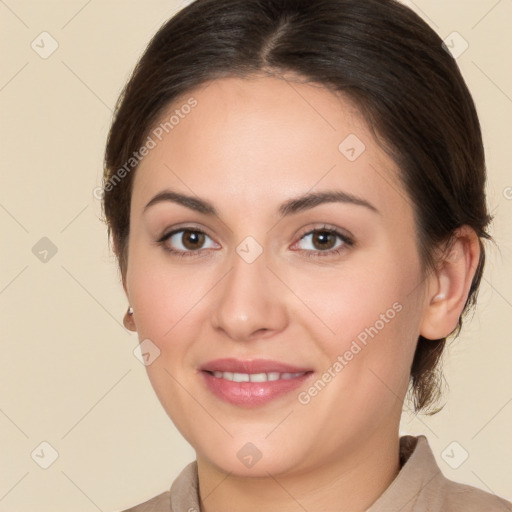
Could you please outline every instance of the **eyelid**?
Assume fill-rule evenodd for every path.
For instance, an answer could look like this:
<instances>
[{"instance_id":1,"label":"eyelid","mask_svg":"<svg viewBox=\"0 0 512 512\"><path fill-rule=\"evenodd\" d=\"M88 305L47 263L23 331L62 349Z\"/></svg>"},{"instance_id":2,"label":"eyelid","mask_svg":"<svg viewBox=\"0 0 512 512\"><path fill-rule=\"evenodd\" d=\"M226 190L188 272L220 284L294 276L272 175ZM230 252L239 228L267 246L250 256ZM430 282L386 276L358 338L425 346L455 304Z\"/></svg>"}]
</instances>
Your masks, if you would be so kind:
<instances>
[{"instance_id":1,"label":"eyelid","mask_svg":"<svg viewBox=\"0 0 512 512\"><path fill-rule=\"evenodd\" d=\"M156 240L156 245L160 247L172 256L177 257L186 257L199 258L212 256L212 251L219 249L217 248L200 248L196 250L185 250L174 248L168 244L168 240L178 233L187 231L201 233L208 237L212 242L220 248L220 244L216 242L215 238L208 233L208 230L201 227L197 227L192 224L188 223L183 225L176 225L167 229L163 235Z\"/></svg>"},{"instance_id":2,"label":"eyelid","mask_svg":"<svg viewBox=\"0 0 512 512\"><path fill-rule=\"evenodd\" d=\"M214 237L211 235L207 229L201 226L197 226L192 223L186 223L186 224L169 227L165 230L163 235L159 237L157 241L158 243L166 241L169 237L178 232L183 231L191 231L203 233L213 240L215 241Z\"/></svg>"},{"instance_id":3,"label":"eyelid","mask_svg":"<svg viewBox=\"0 0 512 512\"><path fill-rule=\"evenodd\" d=\"M307 235L320 231L326 231L331 232L339 236L344 241L350 244L354 244L355 240L352 234L346 230L341 228L337 226L324 223L321 223L317 225L312 227L303 228L297 236L298 242Z\"/></svg>"}]
</instances>

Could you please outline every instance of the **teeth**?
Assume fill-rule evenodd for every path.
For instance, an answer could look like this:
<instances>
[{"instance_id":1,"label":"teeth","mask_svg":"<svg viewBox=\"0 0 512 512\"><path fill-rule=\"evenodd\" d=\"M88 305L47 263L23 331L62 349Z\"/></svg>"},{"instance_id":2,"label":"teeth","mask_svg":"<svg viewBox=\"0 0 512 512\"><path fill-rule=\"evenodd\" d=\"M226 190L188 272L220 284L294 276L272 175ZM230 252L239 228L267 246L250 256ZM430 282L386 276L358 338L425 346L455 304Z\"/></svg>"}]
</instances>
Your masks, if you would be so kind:
<instances>
[{"instance_id":1,"label":"teeth","mask_svg":"<svg viewBox=\"0 0 512 512\"><path fill-rule=\"evenodd\" d=\"M287 380L295 378L303 375L307 372L287 373L272 372L266 373L259 373L253 374L228 372L214 371L213 374L216 378L223 378L223 379L235 382L260 382L275 381L280 379Z\"/></svg>"}]
</instances>

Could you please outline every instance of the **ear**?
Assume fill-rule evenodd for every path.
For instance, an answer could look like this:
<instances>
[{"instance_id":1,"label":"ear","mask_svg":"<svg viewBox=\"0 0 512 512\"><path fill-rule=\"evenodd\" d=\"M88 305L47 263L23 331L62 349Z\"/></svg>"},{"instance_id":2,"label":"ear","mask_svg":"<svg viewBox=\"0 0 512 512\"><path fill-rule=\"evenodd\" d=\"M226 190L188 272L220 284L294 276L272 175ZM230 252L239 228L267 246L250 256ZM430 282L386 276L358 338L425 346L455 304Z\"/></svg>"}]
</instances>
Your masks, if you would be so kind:
<instances>
[{"instance_id":1,"label":"ear","mask_svg":"<svg viewBox=\"0 0 512 512\"><path fill-rule=\"evenodd\" d=\"M133 311L132 309L132 314L128 314L129 307L124 315L123 320L123 324L126 329L133 332L137 332ZM121 277L123 288L129 304L131 303L127 285L126 271L125 271L122 266L121 270Z\"/></svg>"},{"instance_id":2,"label":"ear","mask_svg":"<svg viewBox=\"0 0 512 512\"><path fill-rule=\"evenodd\" d=\"M425 307L420 327L420 334L426 339L439 339L447 337L457 327L458 321L467 300L474 275L478 266L480 255L480 247L478 235L470 226L462 226L456 230L448 246L441 256L435 271L429 276Z\"/></svg>"},{"instance_id":3,"label":"ear","mask_svg":"<svg viewBox=\"0 0 512 512\"><path fill-rule=\"evenodd\" d=\"M126 329L133 332L137 332L136 326L133 313L131 314L130 314L126 311L123 318L123 324Z\"/></svg>"},{"instance_id":4,"label":"ear","mask_svg":"<svg viewBox=\"0 0 512 512\"><path fill-rule=\"evenodd\" d=\"M123 257L122 253L119 246L119 242L117 238L113 236L113 249L118 261L121 280L124 291L129 303L130 303L130 299L127 285L127 281L126 262ZM123 324L126 329L133 332L136 332L136 327L133 313L130 315L127 310L124 315L123 320Z\"/></svg>"}]
</instances>

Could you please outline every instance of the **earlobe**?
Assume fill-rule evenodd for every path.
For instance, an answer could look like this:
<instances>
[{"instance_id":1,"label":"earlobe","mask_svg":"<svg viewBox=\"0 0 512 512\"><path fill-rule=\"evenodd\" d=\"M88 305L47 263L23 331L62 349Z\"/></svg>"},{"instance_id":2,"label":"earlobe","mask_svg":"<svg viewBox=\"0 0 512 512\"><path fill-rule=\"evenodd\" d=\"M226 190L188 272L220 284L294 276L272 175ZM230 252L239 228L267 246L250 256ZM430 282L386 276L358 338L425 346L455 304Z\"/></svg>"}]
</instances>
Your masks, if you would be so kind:
<instances>
[{"instance_id":1,"label":"earlobe","mask_svg":"<svg viewBox=\"0 0 512 512\"><path fill-rule=\"evenodd\" d=\"M467 300L471 286L480 259L480 246L478 237L475 231L468 226L463 226L454 233L452 240L438 262L437 269L429 276L428 291L425 301L425 309L420 328L420 334L426 339L439 339L447 337L456 327Z\"/></svg>"},{"instance_id":2,"label":"earlobe","mask_svg":"<svg viewBox=\"0 0 512 512\"><path fill-rule=\"evenodd\" d=\"M126 329L132 331L132 332L136 332L136 327L135 322L133 316L133 311L131 307L131 305L126 312L123 318L123 324Z\"/></svg>"},{"instance_id":3,"label":"earlobe","mask_svg":"<svg viewBox=\"0 0 512 512\"><path fill-rule=\"evenodd\" d=\"M441 292L432 298L431 303L431 304L446 299L446 294L443 292Z\"/></svg>"},{"instance_id":4,"label":"earlobe","mask_svg":"<svg viewBox=\"0 0 512 512\"><path fill-rule=\"evenodd\" d=\"M123 318L123 324L126 329L133 332L136 332L136 327L135 322L133 316L133 310L131 306L129 306ZM122 275L122 282L123 288L128 299L130 301L126 278L126 273L121 269Z\"/></svg>"}]
</instances>

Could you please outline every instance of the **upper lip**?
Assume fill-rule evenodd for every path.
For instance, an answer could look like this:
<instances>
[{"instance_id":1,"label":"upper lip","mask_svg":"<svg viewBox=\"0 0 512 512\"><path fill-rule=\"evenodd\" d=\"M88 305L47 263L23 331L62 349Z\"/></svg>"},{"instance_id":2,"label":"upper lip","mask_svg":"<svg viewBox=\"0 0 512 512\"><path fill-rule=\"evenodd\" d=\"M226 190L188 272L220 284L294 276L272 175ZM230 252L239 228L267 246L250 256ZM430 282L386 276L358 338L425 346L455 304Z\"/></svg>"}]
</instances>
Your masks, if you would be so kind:
<instances>
[{"instance_id":1,"label":"upper lip","mask_svg":"<svg viewBox=\"0 0 512 512\"><path fill-rule=\"evenodd\" d=\"M299 373L311 371L310 369L306 368L293 366L285 363L271 360L260 359L250 360L242 360L231 358L224 358L210 361L201 366L199 370L212 372L214 371L255 374L253 373L268 373L272 372L287 373Z\"/></svg>"}]
</instances>

